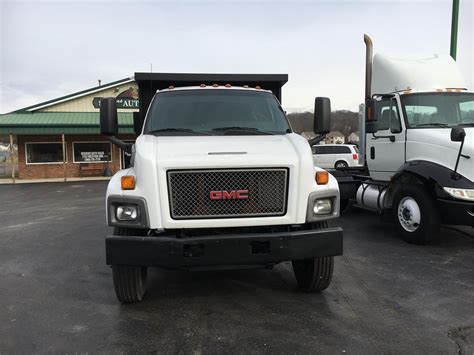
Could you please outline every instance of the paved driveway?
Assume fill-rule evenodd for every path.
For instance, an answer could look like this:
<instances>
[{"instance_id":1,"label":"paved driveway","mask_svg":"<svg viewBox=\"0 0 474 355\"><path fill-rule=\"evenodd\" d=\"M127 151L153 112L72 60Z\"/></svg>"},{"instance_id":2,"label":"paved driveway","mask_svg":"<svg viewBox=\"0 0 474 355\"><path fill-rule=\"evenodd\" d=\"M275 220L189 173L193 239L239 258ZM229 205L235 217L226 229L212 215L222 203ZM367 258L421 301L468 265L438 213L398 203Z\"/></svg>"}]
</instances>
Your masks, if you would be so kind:
<instances>
[{"instance_id":1,"label":"paved driveway","mask_svg":"<svg viewBox=\"0 0 474 355\"><path fill-rule=\"evenodd\" d=\"M474 240L469 229L462 233L447 229L429 246L421 247L406 244L397 237L392 226L370 213L353 208L338 221L345 229L345 256L337 258L334 279L329 289L320 294L304 294L295 292L295 281L289 264L280 264L272 270L217 272L151 271L149 292L142 303L124 306L115 301L110 270L104 263L104 237L110 230L104 223L104 206L105 182L0 186L0 353L141 351L164 353L285 353L344 352L352 353L377 352L474 352Z\"/></svg>"}]
</instances>

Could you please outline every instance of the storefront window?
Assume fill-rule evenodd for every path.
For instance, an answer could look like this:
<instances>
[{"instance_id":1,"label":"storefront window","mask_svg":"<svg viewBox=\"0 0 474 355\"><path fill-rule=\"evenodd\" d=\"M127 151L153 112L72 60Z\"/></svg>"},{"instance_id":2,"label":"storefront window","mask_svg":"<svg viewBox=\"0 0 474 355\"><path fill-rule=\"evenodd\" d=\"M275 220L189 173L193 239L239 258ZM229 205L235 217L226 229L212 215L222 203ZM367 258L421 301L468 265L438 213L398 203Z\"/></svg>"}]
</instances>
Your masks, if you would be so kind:
<instances>
[{"instance_id":1,"label":"storefront window","mask_svg":"<svg viewBox=\"0 0 474 355\"><path fill-rule=\"evenodd\" d=\"M63 154L62 143L26 143L26 150L27 164L52 163L63 163Z\"/></svg>"},{"instance_id":2,"label":"storefront window","mask_svg":"<svg viewBox=\"0 0 474 355\"><path fill-rule=\"evenodd\" d=\"M103 162L112 162L111 151L111 144L107 142L73 142L73 148L74 162L77 163L88 162L86 163Z\"/></svg>"}]
</instances>

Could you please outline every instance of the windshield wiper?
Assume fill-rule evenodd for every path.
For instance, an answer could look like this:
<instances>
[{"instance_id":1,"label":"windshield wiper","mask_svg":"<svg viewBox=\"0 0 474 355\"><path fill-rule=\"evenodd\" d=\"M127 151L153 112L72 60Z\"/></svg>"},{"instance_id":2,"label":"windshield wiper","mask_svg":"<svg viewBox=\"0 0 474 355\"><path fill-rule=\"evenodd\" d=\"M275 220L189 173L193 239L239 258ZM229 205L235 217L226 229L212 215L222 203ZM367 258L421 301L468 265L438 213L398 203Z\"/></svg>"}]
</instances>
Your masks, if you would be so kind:
<instances>
[{"instance_id":1,"label":"windshield wiper","mask_svg":"<svg viewBox=\"0 0 474 355\"><path fill-rule=\"evenodd\" d=\"M474 122L470 123L462 123L457 126L464 127L469 127L474 126Z\"/></svg>"},{"instance_id":2,"label":"windshield wiper","mask_svg":"<svg viewBox=\"0 0 474 355\"><path fill-rule=\"evenodd\" d=\"M449 127L449 125L444 123L438 123L434 122L436 123L426 123L415 125L415 127L430 126L437 127L441 127L445 128Z\"/></svg>"},{"instance_id":3,"label":"windshield wiper","mask_svg":"<svg viewBox=\"0 0 474 355\"><path fill-rule=\"evenodd\" d=\"M193 131L195 130L184 128L165 128L161 129L153 130L147 132L147 134L167 133L168 132L187 133L202 135L208 135L207 133L203 132Z\"/></svg>"},{"instance_id":4,"label":"windshield wiper","mask_svg":"<svg viewBox=\"0 0 474 355\"><path fill-rule=\"evenodd\" d=\"M228 127L223 127L213 128L212 131L221 131L225 134L226 132L237 131L249 132L255 134L274 135L275 133L260 130L256 128L250 127L230 126Z\"/></svg>"}]
</instances>

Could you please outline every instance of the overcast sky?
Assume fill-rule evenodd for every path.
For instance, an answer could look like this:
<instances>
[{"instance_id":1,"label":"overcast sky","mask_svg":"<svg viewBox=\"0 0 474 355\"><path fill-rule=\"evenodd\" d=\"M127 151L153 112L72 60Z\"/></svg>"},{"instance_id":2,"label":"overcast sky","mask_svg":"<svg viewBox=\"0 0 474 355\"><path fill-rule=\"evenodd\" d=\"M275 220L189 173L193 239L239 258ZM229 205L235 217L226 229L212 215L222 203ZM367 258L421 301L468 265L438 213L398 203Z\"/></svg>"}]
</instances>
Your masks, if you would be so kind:
<instances>
[{"instance_id":1,"label":"overcast sky","mask_svg":"<svg viewBox=\"0 0 474 355\"><path fill-rule=\"evenodd\" d=\"M146 1L100 1L39 1L29 2L0 0L1 70L0 113L7 112L97 85L97 78L105 83L131 76L137 71L149 71L152 62L154 72L266 73L288 73L290 78L283 91L283 106L291 112L312 109L314 96L327 96L331 98L333 109L357 110L358 104L363 101L365 48L362 39L365 32L374 39L375 52L399 54L416 54L449 53L452 0L426 1L289 1L285 2L263 1ZM458 60L468 85L472 90L474 79L473 16L473 0L460 0L460 19L458 45Z\"/></svg>"}]
</instances>

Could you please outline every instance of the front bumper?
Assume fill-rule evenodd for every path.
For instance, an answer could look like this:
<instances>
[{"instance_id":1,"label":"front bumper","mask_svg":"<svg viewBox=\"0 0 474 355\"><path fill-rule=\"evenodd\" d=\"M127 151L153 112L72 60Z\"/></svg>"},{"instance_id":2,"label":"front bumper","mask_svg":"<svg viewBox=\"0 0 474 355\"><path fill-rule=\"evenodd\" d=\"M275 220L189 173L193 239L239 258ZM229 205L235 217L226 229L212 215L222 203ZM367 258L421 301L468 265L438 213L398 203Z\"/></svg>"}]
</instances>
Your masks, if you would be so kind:
<instances>
[{"instance_id":1,"label":"front bumper","mask_svg":"<svg viewBox=\"0 0 474 355\"><path fill-rule=\"evenodd\" d=\"M474 202L450 200L439 198L438 201L438 208L442 217L443 224L458 225L462 225L474 227Z\"/></svg>"},{"instance_id":2,"label":"front bumper","mask_svg":"<svg viewBox=\"0 0 474 355\"><path fill-rule=\"evenodd\" d=\"M343 247L343 232L341 228L324 229L284 232L210 236L204 236L188 238L161 237L119 236L106 236L106 264L111 265L124 265L147 266L170 268L187 268L231 265L240 266L247 266L270 265L284 261L304 259L317 257L342 255Z\"/></svg>"}]
</instances>

